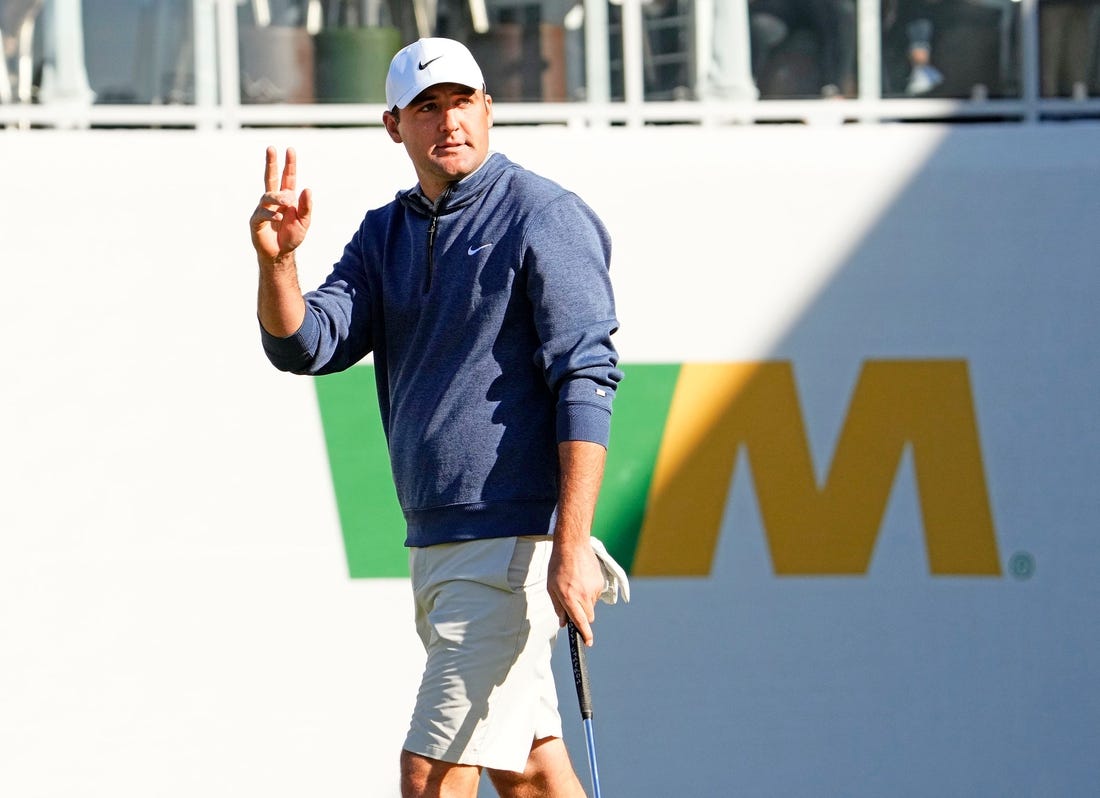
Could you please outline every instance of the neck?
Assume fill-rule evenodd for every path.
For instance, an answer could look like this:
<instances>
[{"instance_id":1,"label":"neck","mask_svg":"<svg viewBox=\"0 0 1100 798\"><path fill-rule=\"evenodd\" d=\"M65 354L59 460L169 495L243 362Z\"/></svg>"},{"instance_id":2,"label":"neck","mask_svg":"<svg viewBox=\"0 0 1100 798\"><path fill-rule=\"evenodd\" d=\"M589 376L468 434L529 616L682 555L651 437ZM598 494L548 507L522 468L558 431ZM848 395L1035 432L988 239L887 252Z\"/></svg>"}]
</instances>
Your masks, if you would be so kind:
<instances>
[{"instance_id":1,"label":"neck","mask_svg":"<svg viewBox=\"0 0 1100 798\"><path fill-rule=\"evenodd\" d=\"M494 153L490 152L486 156L478 165L475 169L459 178L452 180L443 180L429 176L420 176L419 183L421 191L427 199L433 203L437 202L439 198L447 189L450 186L459 184L478 172L489 160Z\"/></svg>"}]
</instances>

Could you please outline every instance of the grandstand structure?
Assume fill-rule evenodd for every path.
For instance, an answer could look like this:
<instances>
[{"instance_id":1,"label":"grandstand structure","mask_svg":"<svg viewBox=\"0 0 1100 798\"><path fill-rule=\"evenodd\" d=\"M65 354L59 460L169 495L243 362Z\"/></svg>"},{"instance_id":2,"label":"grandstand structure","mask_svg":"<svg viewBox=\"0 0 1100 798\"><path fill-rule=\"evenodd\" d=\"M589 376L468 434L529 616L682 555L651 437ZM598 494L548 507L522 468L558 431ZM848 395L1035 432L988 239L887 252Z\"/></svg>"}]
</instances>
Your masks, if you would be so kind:
<instances>
[{"instance_id":1,"label":"grandstand structure","mask_svg":"<svg viewBox=\"0 0 1100 798\"><path fill-rule=\"evenodd\" d=\"M920 0L825 0L827 21L777 17L746 0L499 0L412 2L292 0L163 0L137 4L108 0L3 0L0 16L6 55L0 81L0 124L10 128L167 127L230 129L253 126L376 125L381 117L376 90L323 85L334 72L362 71L361 84L373 80L400 42L421 35L448 35L468 41L487 64L499 124L582 126L675 124L710 125L781 122L858 123L905 120L1034 122L1100 117L1100 69L1096 54L1100 13L1084 5L1083 50L1074 51L1076 77L1062 87L1049 88L1043 75L1058 63L1054 36L1044 37L1039 0L969 0L920 6ZM916 90L906 75L907 32L914 16L927 17L938 83ZM339 35L348 40L338 46L329 42Z\"/></svg>"}]
</instances>

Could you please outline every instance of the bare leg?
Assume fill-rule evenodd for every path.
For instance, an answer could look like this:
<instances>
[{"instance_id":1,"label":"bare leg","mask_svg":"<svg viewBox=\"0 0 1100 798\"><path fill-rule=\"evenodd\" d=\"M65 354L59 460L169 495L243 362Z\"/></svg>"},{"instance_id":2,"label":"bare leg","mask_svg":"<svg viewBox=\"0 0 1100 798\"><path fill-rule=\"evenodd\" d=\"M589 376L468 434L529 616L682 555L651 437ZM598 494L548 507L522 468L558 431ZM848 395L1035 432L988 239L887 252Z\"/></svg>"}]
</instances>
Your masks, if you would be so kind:
<instances>
[{"instance_id":1,"label":"bare leg","mask_svg":"<svg viewBox=\"0 0 1100 798\"><path fill-rule=\"evenodd\" d=\"M552 737L534 741L525 771L521 774L509 771L487 770L491 780L501 798L585 798L585 793L574 771L564 744L560 738Z\"/></svg>"},{"instance_id":2,"label":"bare leg","mask_svg":"<svg viewBox=\"0 0 1100 798\"><path fill-rule=\"evenodd\" d=\"M476 798L480 769L475 766L454 764L433 759L406 751L401 752L401 784L402 798Z\"/></svg>"}]
</instances>

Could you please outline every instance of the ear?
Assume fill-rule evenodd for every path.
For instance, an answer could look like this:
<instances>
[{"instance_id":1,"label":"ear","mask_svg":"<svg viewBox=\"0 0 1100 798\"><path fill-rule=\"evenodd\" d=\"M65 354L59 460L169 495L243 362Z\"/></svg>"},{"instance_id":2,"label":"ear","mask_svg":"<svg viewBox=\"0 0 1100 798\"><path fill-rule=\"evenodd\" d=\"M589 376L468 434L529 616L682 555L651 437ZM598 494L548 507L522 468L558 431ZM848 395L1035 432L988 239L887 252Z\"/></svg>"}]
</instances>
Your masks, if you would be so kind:
<instances>
[{"instance_id":1,"label":"ear","mask_svg":"<svg viewBox=\"0 0 1100 798\"><path fill-rule=\"evenodd\" d=\"M488 117L488 126L491 128L493 125L492 100L491 95L484 93L484 100L487 111Z\"/></svg>"},{"instance_id":2,"label":"ear","mask_svg":"<svg viewBox=\"0 0 1100 798\"><path fill-rule=\"evenodd\" d=\"M392 141L396 143L401 143L402 139L399 128L399 117L393 114L391 110L387 110L383 113L382 120L384 125Z\"/></svg>"}]
</instances>

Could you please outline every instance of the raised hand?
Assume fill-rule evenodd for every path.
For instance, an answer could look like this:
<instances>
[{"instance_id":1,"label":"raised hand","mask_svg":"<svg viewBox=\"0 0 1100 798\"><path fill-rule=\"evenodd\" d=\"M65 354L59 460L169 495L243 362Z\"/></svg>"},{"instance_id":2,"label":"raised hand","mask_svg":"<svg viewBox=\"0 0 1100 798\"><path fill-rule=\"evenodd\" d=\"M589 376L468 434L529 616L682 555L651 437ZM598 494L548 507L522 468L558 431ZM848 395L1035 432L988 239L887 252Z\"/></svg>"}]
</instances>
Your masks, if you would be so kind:
<instances>
[{"instance_id":1,"label":"raised hand","mask_svg":"<svg viewBox=\"0 0 1100 798\"><path fill-rule=\"evenodd\" d=\"M279 175L277 153L275 147L267 147L264 177L265 191L250 219L251 236L253 245L261 262L273 263L293 252L303 241L310 225L312 205L312 194L307 188L296 196L296 154L293 148L287 148L281 179Z\"/></svg>"}]
</instances>

